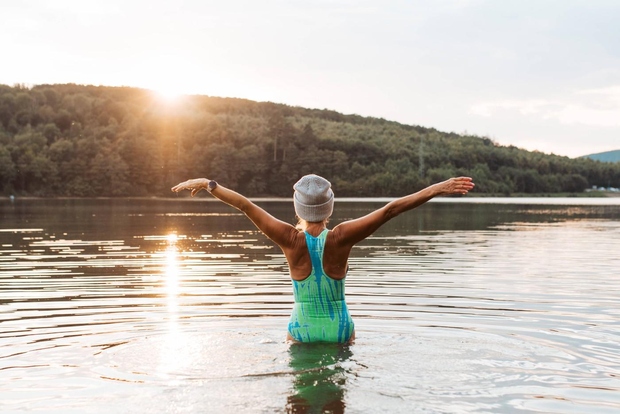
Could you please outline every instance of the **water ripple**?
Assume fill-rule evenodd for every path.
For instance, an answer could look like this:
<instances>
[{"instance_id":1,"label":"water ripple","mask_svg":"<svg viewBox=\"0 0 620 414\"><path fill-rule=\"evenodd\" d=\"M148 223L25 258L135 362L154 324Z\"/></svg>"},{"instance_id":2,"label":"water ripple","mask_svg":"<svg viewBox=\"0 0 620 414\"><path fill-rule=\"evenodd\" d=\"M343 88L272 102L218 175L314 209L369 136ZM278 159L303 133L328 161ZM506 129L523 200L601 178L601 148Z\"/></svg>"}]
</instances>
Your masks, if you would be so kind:
<instances>
[{"instance_id":1,"label":"water ripple","mask_svg":"<svg viewBox=\"0 0 620 414\"><path fill-rule=\"evenodd\" d=\"M282 338L293 300L286 263L279 250L237 215L221 212L148 210L139 213L123 205L83 214L76 224L64 221L57 228L28 214L29 226L16 214L0 232L0 375L6 387L0 393L1 411L41 410L63 412L100 411L90 405L95 394L106 412L124 410L117 402L121 396L140 412L181 403L189 412L208 405L217 411L244 410L249 396L268 395L259 403L260 412L280 412L304 399L317 399L302 386L309 381L320 385L321 392L355 412L515 412L615 412L620 409L619 280L620 223L619 206L519 207L471 206L468 213L476 223L454 222L454 203L434 204L419 217L398 219L353 251L347 283L347 298L359 336L350 350L322 350L317 361L301 364L309 350L295 356ZM96 226L107 218L125 223L114 230ZM170 395L160 389L173 385ZM135 394L136 384L145 392Z\"/></svg>"}]
</instances>

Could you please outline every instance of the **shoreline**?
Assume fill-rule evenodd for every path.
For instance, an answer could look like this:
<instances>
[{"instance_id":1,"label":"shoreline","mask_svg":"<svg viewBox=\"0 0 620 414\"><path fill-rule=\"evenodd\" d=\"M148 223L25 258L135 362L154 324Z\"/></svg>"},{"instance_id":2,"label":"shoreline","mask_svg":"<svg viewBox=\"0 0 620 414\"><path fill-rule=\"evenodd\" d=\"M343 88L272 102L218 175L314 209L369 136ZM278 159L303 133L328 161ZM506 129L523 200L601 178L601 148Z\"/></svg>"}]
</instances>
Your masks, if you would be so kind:
<instances>
[{"instance_id":1,"label":"shoreline","mask_svg":"<svg viewBox=\"0 0 620 414\"><path fill-rule=\"evenodd\" d=\"M555 198L570 199L593 199L620 198L620 192L598 191L594 192L593 191L580 193L542 193L530 194L526 193L500 194L469 194L465 196L453 196L437 197L433 200L442 199L465 200L468 199L512 199L516 200L526 198L530 198L551 199ZM218 201L218 200L205 194L196 197L186 196L137 196L106 196L90 197L68 196L1 196L0 200L5 200L11 202L19 200L159 200L182 201ZM398 196L392 197L374 197L370 196L366 197L337 197L335 201L370 201L385 200L390 201L399 198ZM289 201L290 197L259 196L247 198L256 201Z\"/></svg>"},{"instance_id":2,"label":"shoreline","mask_svg":"<svg viewBox=\"0 0 620 414\"><path fill-rule=\"evenodd\" d=\"M523 198L613 198L620 197L620 192L612 191L585 191L581 193L536 193L532 194L526 193L499 194L495 193L470 193L465 196L458 196L436 197L439 198L452 198L456 199L479 198L512 198L516 199ZM180 200L193 200L202 201L215 199L205 194L202 194L196 197L192 197L188 195L166 196L108 196L90 197L68 196L27 196L5 195L0 197L0 200L4 199L9 201L22 200ZM379 200L377 199L393 200L399 198L399 196L376 197L368 196L355 196L351 197L337 197L336 200ZM247 197L251 200L289 200L291 197L265 196L258 196L254 197Z\"/></svg>"}]
</instances>

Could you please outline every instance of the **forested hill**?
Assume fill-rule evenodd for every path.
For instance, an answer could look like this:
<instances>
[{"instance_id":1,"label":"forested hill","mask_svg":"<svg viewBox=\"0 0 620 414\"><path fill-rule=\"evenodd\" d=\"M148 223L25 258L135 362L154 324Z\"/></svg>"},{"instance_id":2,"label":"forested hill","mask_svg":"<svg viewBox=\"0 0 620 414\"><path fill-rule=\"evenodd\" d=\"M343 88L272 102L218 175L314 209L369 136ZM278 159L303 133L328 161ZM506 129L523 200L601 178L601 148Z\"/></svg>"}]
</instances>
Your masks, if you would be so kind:
<instances>
[{"instance_id":1,"label":"forested hill","mask_svg":"<svg viewBox=\"0 0 620 414\"><path fill-rule=\"evenodd\" d=\"M164 102L148 90L123 87L101 87L68 85L0 86L0 190L4 194L44 196L169 196L171 186L184 179L206 176L250 196L291 196L293 183L303 174L316 173L329 178L338 196L397 196L410 193L428 184L457 174L475 177L477 193L508 194L518 192L532 193L579 192L594 185L620 187L620 164L603 163L588 159L572 159L498 145L488 138L460 135L368 117L268 103L202 96L188 96L173 104Z\"/></svg>"}]
</instances>

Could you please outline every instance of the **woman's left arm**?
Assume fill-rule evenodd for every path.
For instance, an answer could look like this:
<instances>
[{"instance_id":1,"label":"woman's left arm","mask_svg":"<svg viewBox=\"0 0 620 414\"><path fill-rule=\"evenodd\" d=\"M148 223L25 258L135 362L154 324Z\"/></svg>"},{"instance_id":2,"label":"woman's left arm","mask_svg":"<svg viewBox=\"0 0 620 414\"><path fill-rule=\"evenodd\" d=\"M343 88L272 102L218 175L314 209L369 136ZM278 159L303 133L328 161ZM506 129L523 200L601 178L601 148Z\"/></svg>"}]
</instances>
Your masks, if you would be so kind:
<instances>
[{"instance_id":1,"label":"woman's left arm","mask_svg":"<svg viewBox=\"0 0 620 414\"><path fill-rule=\"evenodd\" d=\"M387 204L383 207L360 218L346 221L339 224L333 230L334 234L339 240L342 245L348 246L352 246L371 235L385 223L395 217L405 212L416 208L437 196L444 195L459 194L463 195L468 193L475 186L470 177L455 177L443 182L437 183L413 194L396 199Z\"/></svg>"},{"instance_id":2,"label":"woman's left arm","mask_svg":"<svg viewBox=\"0 0 620 414\"><path fill-rule=\"evenodd\" d=\"M184 190L191 190L191 196L195 196L200 190L207 189L215 197L221 201L243 212L256 226L260 230L269 238L282 248L290 248L296 238L294 236L299 233L292 225L276 218L263 209L252 202L244 196L219 184L215 185L213 189L209 190L209 183L212 181L205 178L187 180L179 184L172 188L172 191L177 192Z\"/></svg>"}]
</instances>

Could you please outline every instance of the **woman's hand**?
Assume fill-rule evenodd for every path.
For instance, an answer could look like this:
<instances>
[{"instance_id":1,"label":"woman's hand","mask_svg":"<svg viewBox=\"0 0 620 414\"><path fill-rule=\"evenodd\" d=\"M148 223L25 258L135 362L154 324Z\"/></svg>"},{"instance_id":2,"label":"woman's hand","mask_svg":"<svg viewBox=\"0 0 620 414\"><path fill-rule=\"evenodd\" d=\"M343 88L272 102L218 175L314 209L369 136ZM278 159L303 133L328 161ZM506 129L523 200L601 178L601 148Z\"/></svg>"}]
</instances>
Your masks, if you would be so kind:
<instances>
[{"instance_id":1,"label":"woman's hand","mask_svg":"<svg viewBox=\"0 0 620 414\"><path fill-rule=\"evenodd\" d=\"M475 185L470 177L454 177L456 178L451 178L443 182L437 184L439 193L442 195L461 194L463 195L466 194L475 187Z\"/></svg>"},{"instance_id":2,"label":"woman's hand","mask_svg":"<svg viewBox=\"0 0 620 414\"><path fill-rule=\"evenodd\" d=\"M199 178L197 179L191 179L181 183L175 186L170 189L174 192L179 192L183 190L190 190L192 198L200 191L208 188L209 180L205 178Z\"/></svg>"}]
</instances>

